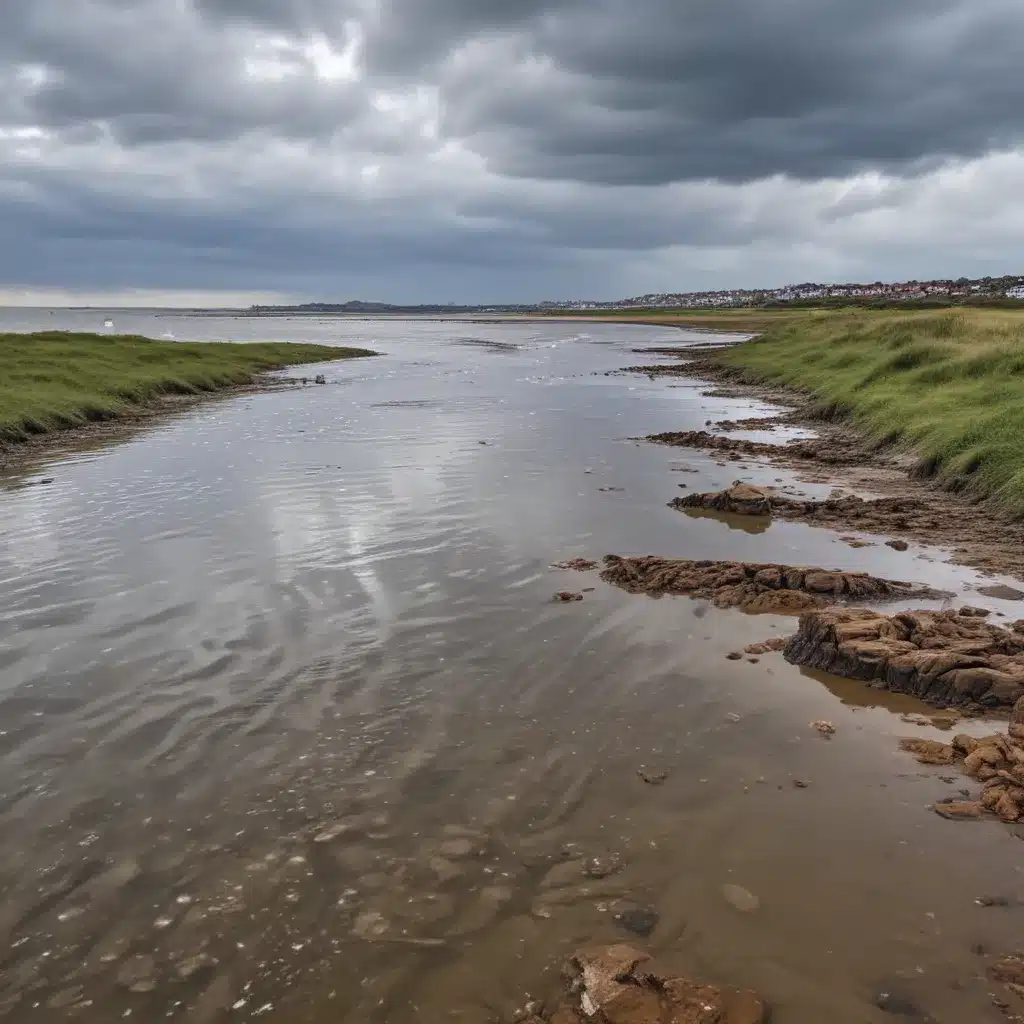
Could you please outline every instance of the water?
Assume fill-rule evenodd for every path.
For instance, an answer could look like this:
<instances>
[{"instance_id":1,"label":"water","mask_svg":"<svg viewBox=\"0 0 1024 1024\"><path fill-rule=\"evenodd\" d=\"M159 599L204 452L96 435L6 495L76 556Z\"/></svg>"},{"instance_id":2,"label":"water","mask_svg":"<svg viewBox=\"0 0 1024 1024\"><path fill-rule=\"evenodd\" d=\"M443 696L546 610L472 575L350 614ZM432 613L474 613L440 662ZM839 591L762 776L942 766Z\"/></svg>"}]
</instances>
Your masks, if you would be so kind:
<instances>
[{"instance_id":1,"label":"water","mask_svg":"<svg viewBox=\"0 0 1024 1024\"><path fill-rule=\"evenodd\" d=\"M715 610L698 601L633 597L584 576L550 570L553 560L616 553L752 559L859 568L961 590L980 582L970 571L877 548L852 550L829 532L783 523L754 533L666 508L681 481L693 490L789 476L775 469L724 467L700 453L634 443L632 436L765 412L767 407L605 371L642 360L630 348L695 340L682 331L612 325L187 317L117 310L117 330L184 339L281 339L368 345L383 356L316 367L328 385L211 402L112 445L69 450L8 480L0 496L0 1014L10 1021L117 1020L383 1022L502 1020L553 981L560 956L589 941L630 940L615 915L636 906L660 915L648 945L697 977L760 989L781 1024L886 1021L871 999L895 986L939 1021L983 1020L990 1009L975 944L1000 952L1016 948L1020 911L977 907L976 896L1020 894L1020 841L999 826L945 823L925 808L956 788L895 750L898 734L928 735L897 718L918 704L786 665L778 654L734 664L723 655L747 642L791 632L792 620ZM105 313L6 312L0 329L101 328ZM741 914L722 894L728 884L756 894L758 910ZM621 860L622 870L595 880L581 870L590 856ZM553 591L593 585L582 604L554 605ZM807 723L825 717L837 725L836 739L822 741ZM644 785L638 768L670 771L663 786Z\"/></svg>"}]
</instances>

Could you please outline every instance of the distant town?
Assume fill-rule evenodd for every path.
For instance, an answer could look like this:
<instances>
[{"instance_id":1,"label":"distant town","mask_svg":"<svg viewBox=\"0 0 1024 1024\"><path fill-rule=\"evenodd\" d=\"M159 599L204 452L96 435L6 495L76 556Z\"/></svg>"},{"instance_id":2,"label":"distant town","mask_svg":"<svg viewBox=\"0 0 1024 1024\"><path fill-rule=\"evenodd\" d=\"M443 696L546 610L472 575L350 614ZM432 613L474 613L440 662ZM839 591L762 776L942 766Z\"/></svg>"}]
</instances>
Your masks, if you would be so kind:
<instances>
[{"instance_id":1,"label":"distant town","mask_svg":"<svg viewBox=\"0 0 1024 1024\"><path fill-rule=\"evenodd\" d=\"M356 300L339 303L319 302L285 306L252 305L250 312L256 315L335 314L365 315L507 313L553 312L561 310L588 311L627 309L677 309L766 307L791 304L867 304L918 303L939 305L985 303L1024 302L1024 275L1007 275L1000 277L942 279L922 281L827 284L809 282L768 289L725 289L706 291L651 293L619 300L548 300L533 304L487 304L475 305L441 304L404 305Z\"/></svg>"}]
</instances>

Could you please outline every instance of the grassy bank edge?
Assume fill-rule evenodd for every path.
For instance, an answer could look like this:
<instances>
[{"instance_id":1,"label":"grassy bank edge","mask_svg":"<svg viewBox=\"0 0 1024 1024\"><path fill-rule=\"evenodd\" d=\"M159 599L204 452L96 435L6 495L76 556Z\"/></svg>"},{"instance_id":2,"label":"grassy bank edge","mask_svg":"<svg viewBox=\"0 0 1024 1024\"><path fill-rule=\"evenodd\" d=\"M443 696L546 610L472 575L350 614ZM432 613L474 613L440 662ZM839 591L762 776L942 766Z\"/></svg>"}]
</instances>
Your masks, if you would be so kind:
<instances>
[{"instance_id":1,"label":"grassy bank edge","mask_svg":"<svg viewBox=\"0 0 1024 1024\"><path fill-rule=\"evenodd\" d=\"M375 355L371 350L300 343L256 342L252 343L160 341L132 335L113 336L64 332L39 332L30 334L0 333L0 444L16 445L29 439L90 424L159 412L163 400L173 396L199 396L238 386L255 384L261 374L291 366Z\"/></svg>"},{"instance_id":2,"label":"grassy bank edge","mask_svg":"<svg viewBox=\"0 0 1024 1024\"><path fill-rule=\"evenodd\" d=\"M994 511L1024 520L1024 315L1015 311L965 310L908 313L851 310L790 315L751 340L713 354L712 359L732 369L741 382L782 386L806 396L804 411L821 418L844 419L881 445L891 445L917 456L917 475L934 478L945 487L987 503Z\"/></svg>"}]
</instances>

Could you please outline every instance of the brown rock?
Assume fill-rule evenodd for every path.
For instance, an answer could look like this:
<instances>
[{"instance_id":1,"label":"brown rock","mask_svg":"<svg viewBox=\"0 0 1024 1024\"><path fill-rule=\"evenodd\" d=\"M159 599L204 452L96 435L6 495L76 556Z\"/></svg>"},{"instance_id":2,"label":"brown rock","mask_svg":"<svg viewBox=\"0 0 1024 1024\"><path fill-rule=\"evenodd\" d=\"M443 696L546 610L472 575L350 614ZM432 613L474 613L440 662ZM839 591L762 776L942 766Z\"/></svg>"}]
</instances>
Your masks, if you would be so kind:
<instances>
[{"instance_id":1,"label":"brown rock","mask_svg":"<svg viewBox=\"0 0 1024 1024\"><path fill-rule=\"evenodd\" d=\"M986 618L991 614L989 610L977 607L969 606L964 606L959 609L959 615L969 617Z\"/></svg>"},{"instance_id":2,"label":"brown rock","mask_svg":"<svg viewBox=\"0 0 1024 1024\"><path fill-rule=\"evenodd\" d=\"M1009 736L1015 739L1024 741L1024 696L1021 696L1015 703L1011 713L1010 722L1008 729Z\"/></svg>"},{"instance_id":3,"label":"brown rock","mask_svg":"<svg viewBox=\"0 0 1024 1024\"><path fill-rule=\"evenodd\" d=\"M976 819L982 817L983 807L979 801L959 801L939 802L934 805L934 809L940 816L952 820Z\"/></svg>"},{"instance_id":4,"label":"brown rock","mask_svg":"<svg viewBox=\"0 0 1024 1024\"><path fill-rule=\"evenodd\" d=\"M900 749L912 753L920 763L932 765L946 765L954 763L957 756L954 748L933 740L909 738L900 738L899 743Z\"/></svg>"},{"instance_id":5,"label":"brown rock","mask_svg":"<svg viewBox=\"0 0 1024 1024\"><path fill-rule=\"evenodd\" d=\"M598 568L598 563L594 561L579 557L577 557L558 563L554 563L551 567L555 569L563 570L590 571Z\"/></svg>"},{"instance_id":6,"label":"brown rock","mask_svg":"<svg viewBox=\"0 0 1024 1024\"><path fill-rule=\"evenodd\" d=\"M1002 790L999 794L998 798L992 808L993 812L1003 821L1009 823L1016 822L1021 816L1021 809L1016 800L1013 799L1008 790Z\"/></svg>"},{"instance_id":7,"label":"brown rock","mask_svg":"<svg viewBox=\"0 0 1024 1024\"><path fill-rule=\"evenodd\" d=\"M654 556L628 557L608 555L601 575L603 579L632 593L644 593L652 595L682 594L711 600L717 607L738 607L751 613L768 612L795 614L846 599L897 600L912 597L935 597L937 592L915 584L881 579L867 574L773 564L669 559Z\"/></svg>"},{"instance_id":8,"label":"brown rock","mask_svg":"<svg viewBox=\"0 0 1024 1024\"><path fill-rule=\"evenodd\" d=\"M983 744L979 743L972 752L965 757L964 770L969 776L980 777L981 770L987 767L994 767L1001 764L1004 759L999 749L993 744Z\"/></svg>"},{"instance_id":9,"label":"brown rock","mask_svg":"<svg viewBox=\"0 0 1024 1024\"><path fill-rule=\"evenodd\" d=\"M972 736L965 734L959 734L954 737L951 746L961 757L966 757L973 753L978 747L978 741Z\"/></svg>"},{"instance_id":10,"label":"brown rock","mask_svg":"<svg viewBox=\"0 0 1024 1024\"><path fill-rule=\"evenodd\" d=\"M673 500L669 505L678 509L687 509L694 508L719 511L742 515L771 515L773 495L768 489L754 485L736 481L732 486L722 491L688 495Z\"/></svg>"},{"instance_id":11,"label":"brown rock","mask_svg":"<svg viewBox=\"0 0 1024 1024\"><path fill-rule=\"evenodd\" d=\"M1024 954L1020 952L1004 956L989 966L986 971L988 978L993 981L1008 984L1024 985Z\"/></svg>"},{"instance_id":12,"label":"brown rock","mask_svg":"<svg viewBox=\"0 0 1024 1024\"><path fill-rule=\"evenodd\" d=\"M747 654L754 655L760 655L783 650L789 641L789 638L783 637L777 637L764 641L747 645L744 650Z\"/></svg>"},{"instance_id":13,"label":"brown rock","mask_svg":"<svg viewBox=\"0 0 1024 1024\"><path fill-rule=\"evenodd\" d=\"M886 546L898 552L904 552L908 550L909 545L906 541L899 539L894 539L886 542Z\"/></svg>"},{"instance_id":14,"label":"brown rock","mask_svg":"<svg viewBox=\"0 0 1024 1024\"><path fill-rule=\"evenodd\" d=\"M595 1024L764 1024L767 1018L766 1005L753 993L706 985L684 978L666 976L652 967L646 954L627 946L620 945L577 952L563 968L564 994L548 1018L549 1024L580 1024L585 1021Z\"/></svg>"},{"instance_id":15,"label":"brown rock","mask_svg":"<svg viewBox=\"0 0 1024 1024\"><path fill-rule=\"evenodd\" d=\"M872 610L834 608L802 614L799 629L785 649L786 659L796 664L817 668L898 692L905 692L942 705L981 705L985 707L1011 707L1024 693L1024 637L971 615L966 616L952 611L917 611L888 616Z\"/></svg>"}]
</instances>

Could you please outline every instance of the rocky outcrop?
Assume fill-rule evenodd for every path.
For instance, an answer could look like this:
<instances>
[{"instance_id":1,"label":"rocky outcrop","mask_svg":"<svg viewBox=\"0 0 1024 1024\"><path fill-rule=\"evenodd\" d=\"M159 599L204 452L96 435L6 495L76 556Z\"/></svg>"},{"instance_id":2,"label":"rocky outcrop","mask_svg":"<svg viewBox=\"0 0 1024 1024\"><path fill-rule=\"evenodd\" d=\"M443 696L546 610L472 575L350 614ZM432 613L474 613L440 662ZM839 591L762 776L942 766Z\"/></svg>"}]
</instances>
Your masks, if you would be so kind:
<instances>
[{"instance_id":1,"label":"rocky outcrop","mask_svg":"<svg viewBox=\"0 0 1024 1024\"><path fill-rule=\"evenodd\" d=\"M752 992L718 987L668 975L659 970L645 953L623 945L577 951L565 964L562 975L563 990L550 1011L538 1007L521 1024L763 1024L767 1019L767 1008L761 999Z\"/></svg>"},{"instance_id":2,"label":"rocky outcrop","mask_svg":"<svg viewBox=\"0 0 1024 1024\"><path fill-rule=\"evenodd\" d=\"M742 515L771 515L773 496L768 489L738 481L724 491L688 495L674 499L669 506L681 509L699 509L719 511Z\"/></svg>"},{"instance_id":3,"label":"rocky outcrop","mask_svg":"<svg viewBox=\"0 0 1024 1024\"><path fill-rule=\"evenodd\" d=\"M884 580L867 574L781 565L722 561L667 559L654 556L628 557L610 555L605 558L601 578L630 592L654 595L681 594L710 600L718 607L737 607L752 613L767 612L793 614L847 600L889 600L941 596L928 588L905 582Z\"/></svg>"},{"instance_id":4,"label":"rocky outcrop","mask_svg":"<svg viewBox=\"0 0 1024 1024\"><path fill-rule=\"evenodd\" d=\"M948 517L937 502L922 498L888 497L869 499L848 495L820 500L803 500L786 497L769 489L738 482L723 491L688 495L672 500L669 505L680 510L698 509L726 511L742 515L765 515L815 526L882 534L907 531L915 535L931 537L948 529ZM894 550L905 551L909 545L901 539L887 542Z\"/></svg>"},{"instance_id":5,"label":"rocky outcrop","mask_svg":"<svg viewBox=\"0 0 1024 1024\"><path fill-rule=\"evenodd\" d=\"M901 748L913 754L920 763L931 765L958 764L967 775L983 783L982 791L976 799L952 800L937 803L934 808L941 816L953 819L977 818L987 814L992 815L1007 823L1014 823L1024 818L1024 696L1014 703L1007 734L997 733L979 739L966 734L957 735L949 745L931 740L901 739Z\"/></svg>"},{"instance_id":6,"label":"rocky outcrop","mask_svg":"<svg viewBox=\"0 0 1024 1024\"><path fill-rule=\"evenodd\" d=\"M912 611L889 616L865 609L831 608L801 615L798 632L788 643L783 654L791 663L823 670L897 692L908 693L934 703L957 706L1010 707L1024 694L1024 635L994 625L975 615L948 611Z\"/></svg>"}]
</instances>

